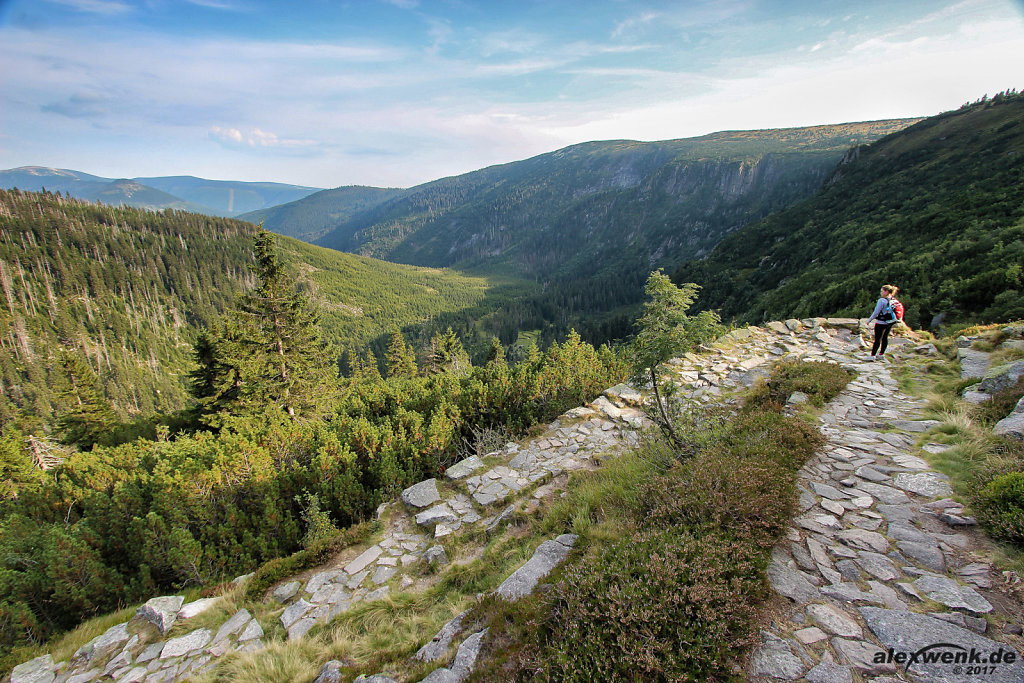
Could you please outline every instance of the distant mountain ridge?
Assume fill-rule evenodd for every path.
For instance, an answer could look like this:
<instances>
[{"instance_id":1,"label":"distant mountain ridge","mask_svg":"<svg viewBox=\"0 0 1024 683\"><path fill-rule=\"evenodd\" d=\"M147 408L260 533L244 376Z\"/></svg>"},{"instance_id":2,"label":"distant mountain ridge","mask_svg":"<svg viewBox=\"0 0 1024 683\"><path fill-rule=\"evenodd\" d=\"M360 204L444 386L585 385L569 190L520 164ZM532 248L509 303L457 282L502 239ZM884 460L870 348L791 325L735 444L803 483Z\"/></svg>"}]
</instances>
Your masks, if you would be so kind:
<instances>
[{"instance_id":1,"label":"distant mountain ridge","mask_svg":"<svg viewBox=\"0 0 1024 683\"><path fill-rule=\"evenodd\" d=\"M105 178L74 170L35 166L28 166L0 171L0 188L33 191L59 191L84 200L156 210L171 208L218 216L236 216L242 213L293 201L317 192L319 188L268 182L219 181L186 176L152 177L125 179Z\"/></svg>"},{"instance_id":2,"label":"distant mountain ridge","mask_svg":"<svg viewBox=\"0 0 1024 683\"><path fill-rule=\"evenodd\" d=\"M268 230L310 242L314 242L339 224L347 221L356 215L404 193L404 189L357 186L344 186L319 192L290 202L241 214L237 218L255 223L262 222Z\"/></svg>"},{"instance_id":3,"label":"distant mountain ridge","mask_svg":"<svg viewBox=\"0 0 1024 683\"><path fill-rule=\"evenodd\" d=\"M491 167L413 187L343 221L315 241L322 246L412 265L440 266L536 281L545 291L517 303L517 318L531 320L549 341L574 326L593 342L629 335L646 276L656 267L673 267L680 262L707 253L731 231L815 193L850 148L870 142L920 120L908 119L773 130L721 132L696 138L655 142L613 141L584 143L521 161ZM324 230L324 221L306 227L296 222L304 205L328 200L323 194L293 202L289 235ZM505 342L511 329L498 331Z\"/></svg>"}]
</instances>

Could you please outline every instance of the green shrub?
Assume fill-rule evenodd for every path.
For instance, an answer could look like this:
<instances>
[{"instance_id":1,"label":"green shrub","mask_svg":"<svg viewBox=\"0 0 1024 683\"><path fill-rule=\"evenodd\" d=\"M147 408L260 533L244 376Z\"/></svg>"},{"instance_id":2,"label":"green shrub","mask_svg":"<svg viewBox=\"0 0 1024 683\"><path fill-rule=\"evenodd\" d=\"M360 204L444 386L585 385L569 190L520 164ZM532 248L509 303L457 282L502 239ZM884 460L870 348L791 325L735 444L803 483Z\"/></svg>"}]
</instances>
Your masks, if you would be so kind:
<instances>
[{"instance_id":1,"label":"green shrub","mask_svg":"<svg viewBox=\"0 0 1024 683\"><path fill-rule=\"evenodd\" d=\"M752 603L765 598L763 550L755 544L722 538L716 535L696 535L671 529L646 530L605 548L592 562L572 568L555 588L549 620L549 643L539 679L563 681L705 681L728 678L732 657L751 635Z\"/></svg>"},{"instance_id":2,"label":"green shrub","mask_svg":"<svg viewBox=\"0 0 1024 683\"><path fill-rule=\"evenodd\" d=\"M1024 472L1013 472L996 477L978 491L974 497L974 507L978 514L979 519L991 536L1024 548Z\"/></svg>"},{"instance_id":3,"label":"green shrub","mask_svg":"<svg viewBox=\"0 0 1024 683\"><path fill-rule=\"evenodd\" d=\"M808 396L812 404L820 407L837 396L854 376L851 372L832 362L781 361L774 366L771 379L753 391L747 403L748 408L763 408L773 405L782 406L794 392L802 392Z\"/></svg>"}]
</instances>

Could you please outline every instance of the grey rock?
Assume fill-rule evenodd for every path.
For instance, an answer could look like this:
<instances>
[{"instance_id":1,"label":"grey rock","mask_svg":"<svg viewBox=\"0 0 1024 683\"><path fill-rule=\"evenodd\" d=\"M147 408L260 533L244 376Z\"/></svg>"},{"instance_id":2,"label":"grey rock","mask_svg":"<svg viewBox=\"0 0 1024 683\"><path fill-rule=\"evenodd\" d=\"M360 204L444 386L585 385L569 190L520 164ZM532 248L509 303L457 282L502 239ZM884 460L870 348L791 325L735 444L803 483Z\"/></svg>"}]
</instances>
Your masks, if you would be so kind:
<instances>
[{"instance_id":1,"label":"grey rock","mask_svg":"<svg viewBox=\"0 0 1024 683\"><path fill-rule=\"evenodd\" d=\"M421 683L461 683L462 679L454 672L447 668L441 668L436 670L423 679L422 679Z\"/></svg>"},{"instance_id":2,"label":"grey rock","mask_svg":"<svg viewBox=\"0 0 1024 683\"><path fill-rule=\"evenodd\" d=\"M418 483L404 490L401 494L402 501L408 506L414 508L424 508L434 504L441 499L437 486L437 479L429 479Z\"/></svg>"},{"instance_id":3,"label":"grey rock","mask_svg":"<svg viewBox=\"0 0 1024 683\"><path fill-rule=\"evenodd\" d=\"M343 572L339 570L333 570L314 574L307 583L305 589L307 593L315 594L326 585L337 580L343 576Z\"/></svg>"},{"instance_id":4,"label":"grey rock","mask_svg":"<svg viewBox=\"0 0 1024 683\"><path fill-rule=\"evenodd\" d=\"M989 362L989 353L969 348L959 348L957 353L961 366L961 378L963 379L984 377L988 368Z\"/></svg>"},{"instance_id":5,"label":"grey rock","mask_svg":"<svg viewBox=\"0 0 1024 683\"><path fill-rule=\"evenodd\" d=\"M860 467L855 470L855 474L860 477L869 481L878 483L889 480L889 476L877 470L870 466L865 465Z\"/></svg>"},{"instance_id":6,"label":"grey rock","mask_svg":"<svg viewBox=\"0 0 1024 683\"><path fill-rule=\"evenodd\" d=\"M290 640L300 640L315 626L318 620L312 617L305 617L300 619L287 628L288 638Z\"/></svg>"},{"instance_id":7,"label":"grey rock","mask_svg":"<svg viewBox=\"0 0 1024 683\"><path fill-rule=\"evenodd\" d=\"M822 587L820 591L823 595L845 602L853 603L856 602L865 602L877 604L884 604L880 597L861 591L855 583L843 582L838 584Z\"/></svg>"},{"instance_id":8,"label":"grey rock","mask_svg":"<svg viewBox=\"0 0 1024 683\"><path fill-rule=\"evenodd\" d=\"M131 637L127 630L127 624L123 623L112 627L99 637L86 646L79 650L79 652L85 651L84 653L87 660L102 658L106 654L111 652L130 639Z\"/></svg>"},{"instance_id":9,"label":"grey rock","mask_svg":"<svg viewBox=\"0 0 1024 683\"><path fill-rule=\"evenodd\" d=\"M1024 439L1024 396L1018 402L1012 413L998 422L992 430L997 435L1005 437L1013 438L1019 441Z\"/></svg>"},{"instance_id":10,"label":"grey rock","mask_svg":"<svg viewBox=\"0 0 1024 683\"><path fill-rule=\"evenodd\" d=\"M915 474L901 473L896 476L894 481L895 487L926 497L952 496L952 490L948 481L948 477L932 472L924 472Z\"/></svg>"},{"instance_id":11,"label":"grey rock","mask_svg":"<svg viewBox=\"0 0 1024 683\"><path fill-rule=\"evenodd\" d=\"M136 659L136 663L139 664L147 662L157 658L161 652L164 642L158 642L149 645L142 651Z\"/></svg>"},{"instance_id":12,"label":"grey rock","mask_svg":"<svg viewBox=\"0 0 1024 683\"><path fill-rule=\"evenodd\" d=\"M242 643L264 637L264 632L261 626L257 620L254 617L244 628L238 637L238 642Z\"/></svg>"},{"instance_id":13,"label":"grey rock","mask_svg":"<svg viewBox=\"0 0 1024 683\"><path fill-rule=\"evenodd\" d=\"M495 590L496 594L509 601L514 601L532 593L538 582L567 557L577 539L577 535L565 534L553 540L543 542L534 553L530 560L511 575Z\"/></svg>"},{"instance_id":14,"label":"grey rock","mask_svg":"<svg viewBox=\"0 0 1024 683\"><path fill-rule=\"evenodd\" d=\"M896 668L893 664L875 661L879 653L885 653L882 649L869 642L834 637L831 641L833 648L838 654L841 661L865 673L871 674L895 672Z\"/></svg>"},{"instance_id":15,"label":"grey rock","mask_svg":"<svg viewBox=\"0 0 1024 683\"><path fill-rule=\"evenodd\" d=\"M277 587L272 594L274 598L280 602L284 602L286 601L298 593L302 585L300 581L291 581Z\"/></svg>"},{"instance_id":16,"label":"grey rock","mask_svg":"<svg viewBox=\"0 0 1024 683\"><path fill-rule=\"evenodd\" d=\"M375 674L368 677L360 677L356 679L356 683L398 683L397 680L383 674Z\"/></svg>"},{"instance_id":17,"label":"grey rock","mask_svg":"<svg viewBox=\"0 0 1024 683\"><path fill-rule=\"evenodd\" d=\"M907 541L924 544L937 545L937 540L932 536L913 527L908 524L902 523L891 523L888 528L887 532L889 536L898 541Z\"/></svg>"},{"instance_id":18,"label":"grey rock","mask_svg":"<svg viewBox=\"0 0 1024 683\"><path fill-rule=\"evenodd\" d=\"M887 486L870 482L866 482L861 484L858 488L864 491L872 496L882 503L888 505L901 505L909 503L910 499L903 491Z\"/></svg>"},{"instance_id":19,"label":"grey rock","mask_svg":"<svg viewBox=\"0 0 1024 683\"><path fill-rule=\"evenodd\" d=\"M81 673L70 676L64 683L89 683L104 674L100 669L96 668Z\"/></svg>"},{"instance_id":20,"label":"grey rock","mask_svg":"<svg viewBox=\"0 0 1024 683\"><path fill-rule=\"evenodd\" d=\"M351 576L360 573L379 558L383 552L379 545L373 545L344 567L344 571ZM355 587L349 585L350 589Z\"/></svg>"},{"instance_id":21,"label":"grey rock","mask_svg":"<svg viewBox=\"0 0 1024 683\"><path fill-rule=\"evenodd\" d=\"M822 484L817 482L809 482L810 487L814 493L820 496L834 500L846 500L850 498L850 495L833 487L826 484Z\"/></svg>"},{"instance_id":22,"label":"grey rock","mask_svg":"<svg viewBox=\"0 0 1024 683\"><path fill-rule=\"evenodd\" d=\"M311 610L315 607L304 599L301 599L286 608L279 618L285 629L289 628Z\"/></svg>"},{"instance_id":23,"label":"grey rock","mask_svg":"<svg viewBox=\"0 0 1024 683\"><path fill-rule=\"evenodd\" d=\"M182 620L194 617L206 611L214 606L220 599L219 597L212 597L210 598L203 598L184 604L177 614L177 618Z\"/></svg>"},{"instance_id":24,"label":"grey rock","mask_svg":"<svg viewBox=\"0 0 1024 683\"><path fill-rule=\"evenodd\" d=\"M389 595L390 591L390 587L386 585L366 594L364 598L365 603L383 599Z\"/></svg>"},{"instance_id":25,"label":"grey rock","mask_svg":"<svg viewBox=\"0 0 1024 683\"><path fill-rule=\"evenodd\" d=\"M899 577L900 573L890 559L884 555L878 553L866 552L862 552L857 561L868 573L877 578L884 581L889 581Z\"/></svg>"},{"instance_id":26,"label":"grey rock","mask_svg":"<svg viewBox=\"0 0 1024 683\"><path fill-rule=\"evenodd\" d=\"M934 544L921 543L905 541L900 541L897 545L901 553L907 557L928 568L937 572L945 572L946 568L945 559L940 549Z\"/></svg>"},{"instance_id":27,"label":"grey rock","mask_svg":"<svg viewBox=\"0 0 1024 683\"><path fill-rule=\"evenodd\" d=\"M209 629L201 628L203 629L197 629L183 636L166 641L160 655L160 659L167 659L184 655L204 647L210 642L213 634Z\"/></svg>"},{"instance_id":28,"label":"grey rock","mask_svg":"<svg viewBox=\"0 0 1024 683\"><path fill-rule=\"evenodd\" d=\"M425 552L424 558L430 566L444 566L448 564L449 559L442 545L434 545Z\"/></svg>"},{"instance_id":29,"label":"grey rock","mask_svg":"<svg viewBox=\"0 0 1024 683\"><path fill-rule=\"evenodd\" d=\"M773 678L785 680L795 680L801 677L805 669L803 662L794 654L786 641L766 631L762 631L763 644L752 654L750 662L751 673L756 676L769 676Z\"/></svg>"},{"instance_id":30,"label":"grey rock","mask_svg":"<svg viewBox=\"0 0 1024 683\"><path fill-rule=\"evenodd\" d=\"M330 660L323 665L317 677L313 683L341 683L342 677L341 669L344 668L344 664L338 660Z\"/></svg>"},{"instance_id":31,"label":"grey rock","mask_svg":"<svg viewBox=\"0 0 1024 683\"><path fill-rule=\"evenodd\" d=\"M856 549L880 553L884 553L888 551L889 547L889 543L887 539L879 533L860 529L848 529L842 531L837 534L837 538L845 544Z\"/></svg>"},{"instance_id":32,"label":"grey rock","mask_svg":"<svg viewBox=\"0 0 1024 683\"><path fill-rule=\"evenodd\" d=\"M897 522L910 523L914 517L914 512L909 506L903 505L886 505L882 504L875 507L877 511L882 514L889 523Z\"/></svg>"},{"instance_id":33,"label":"grey rock","mask_svg":"<svg viewBox=\"0 0 1024 683\"><path fill-rule=\"evenodd\" d=\"M474 455L457 463L445 471L446 478L453 480L459 480L467 477L484 466L483 462L478 456Z\"/></svg>"},{"instance_id":34,"label":"grey rock","mask_svg":"<svg viewBox=\"0 0 1024 683\"><path fill-rule=\"evenodd\" d=\"M10 678L10 683L52 683L55 678L54 663L51 655L47 654L23 663L17 666L12 670Z\"/></svg>"},{"instance_id":35,"label":"grey rock","mask_svg":"<svg viewBox=\"0 0 1024 683\"><path fill-rule=\"evenodd\" d=\"M184 601L184 596L163 596L150 599L136 611L136 615L154 624L161 634L165 634L171 627L175 621Z\"/></svg>"},{"instance_id":36,"label":"grey rock","mask_svg":"<svg viewBox=\"0 0 1024 683\"><path fill-rule=\"evenodd\" d=\"M853 677L849 668L832 663L822 662L805 674L804 679L810 683L853 683Z\"/></svg>"},{"instance_id":37,"label":"grey rock","mask_svg":"<svg viewBox=\"0 0 1024 683\"><path fill-rule=\"evenodd\" d=\"M372 581L374 585L380 585L385 583L393 577L398 572L397 567L379 566L372 577Z\"/></svg>"},{"instance_id":38,"label":"grey rock","mask_svg":"<svg viewBox=\"0 0 1024 683\"><path fill-rule=\"evenodd\" d=\"M473 634L466 639L459 647L450 669L463 680L471 673L474 667L482 646L483 640L486 636L488 629L483 630Z\"/></svg>"},{"instance_id":39,"label":"grey rock","mask_svg":"<svg viewBox=\"0 0 1024 683\"><path fill-rule=\"evenodd\" d=\"M983 614L993 611L993 606L971 587L962 585L954 580L947 577L926 575L914 581L915 587L924 593L931 599L941 603L953 609L967 610L973 614Z\"/></svg>"},{"instance_id":40,"label":"grey rock","mask_svg":"<svg viewBox=\"0 0 1024 683\"><path fill-rule=\"evenodd\" d=\"M860 638L863 634L862 630L856 619L846 612L834 606L825 604L812 604L807 607L806 612L827 631L835 635L853 638Z\"/></svg>"},{"instance_id":41,"label":"grey rock","mask_svg":"<svg viewBox=\"0 0 1024 683\"><path fill-rule=\"evenodd\" d=\"M417 651L413 658L420 661L428 662L435 661L443 656L447 651L456 635L461 631L462 622L471 610L466 610L447 622L431 640Z\"/></svg>"},{"instance_id":42,"label":"grey rock","mask_svg":"<svg viewBox=\"0 0 1024 683\"><path fill-rule=\"evenodd\" d=\"M767 574L769 581L776 592L799 603L806 603L816 598L819 594L817 589L807 578L804 574L797 570L789 568L774 558L768 567Z\"/></svg>"},{"instance_id":43,"label":"grey rock","mask_svg":"<svg viewBox=\"0 0 1024 683\"><path fill-rule=\"evenodd\" d=\"M515 509L515 505L510 505L503 510L500 514L496 516L494 520L487 525L486 533L492 534L499 530L502 524L512 518Z\"/></svg>"},{"instance_id":44,"label":"grey rock","mask_svg":"<svg viewBox=\"0 0 1024 683\"><path fill-rule=\"evenodd\" d=\"M606 390L604 394L613 400L618 400L628 405L639 406L643 405L643 397L641 393L634 388L624 383L620 383Z\"/></svg>"},{"instance_id":45,"label":"grey rock","mask_svg":"<svg viewBox=\"0 0 1024 683\"><path fill-rule=\"evenodd\" d=\"M922 433L926 432L940 424L938 420L895 420L890 423L893 428L906 432L915 433Z\"/></svg>"},{"instance_id":46,"label":"grey rock","mask_svg":"<svg viewBox=\"0 0 1024 683\"><path fill-rule=\"evenodd\" d=\"M787 400L786 405L798 405L806 403L809 401L809 397L805 392L796 391L791 394Z\"/></svg>"},{"instance_id":47,"label":"grey rock","mask_svg":"<svg viewBox=\"0 0 1024 683\"><path fill-rule=\"evenodd\" d=\"M217 644L229 636L234 634L244 627L253 618L247 609L243 608L239 610L220 627L213 639L213 644Z\"/></svg>"},{"instance_id":48,"label":"grey rock","mask_svg":"<svg viewBox=\"0 0 1024 683\"><path fill-rule=\"evenodd\" d=\"M977 385L978 390L992 394L1014 385L1024 373L1024 360L1020 360L990 368L986 372L982 380Z\"/></svg>"},{"instance_id":49,"label":"grey rock","mask_svg":"<svg viewBox=\"0 0 1024 683\"><path fill-rule=\"evenodd\" d=\"M992 395L984 392L969 388L963 391L962 398L968 402L977 405L984 403L992 399Z\"/></svg>"},{"instance_id":50,"label":"grey rock","mask_svg":"<svg viewBox=\"0 0 1024 683\"><path fill-rule=\"evenodd\" d=\"M1000 683L1018 682L1024 679L1024 667L1016 650L1004 643L998 643L968 630L929 616L910 612L864 607L860 611L869 628L885 647L896 652L915 653L926 647L941 643L948 643L968 651L973 648L984 657L1001 649L1003 653L1013 652L1016 660L1013 664L1000 664L994 673L984 675L985 681L996 681ZM907 662L906 669L926 680L945 681L978 680L975 676L960 676L953 672L955 664L937 662L927 663L919 660L914 663ZM943 651L957 653L963 650L943 647Z\"/></svg>"}]
</instances>

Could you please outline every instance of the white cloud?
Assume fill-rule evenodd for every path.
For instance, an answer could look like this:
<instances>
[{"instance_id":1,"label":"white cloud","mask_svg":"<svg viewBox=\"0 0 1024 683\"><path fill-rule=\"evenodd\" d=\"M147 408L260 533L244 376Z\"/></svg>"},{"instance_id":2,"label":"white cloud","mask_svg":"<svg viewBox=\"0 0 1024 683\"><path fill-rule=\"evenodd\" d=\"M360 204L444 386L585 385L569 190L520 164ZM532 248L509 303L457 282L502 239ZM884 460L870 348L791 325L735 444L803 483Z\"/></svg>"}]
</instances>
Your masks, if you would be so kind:
<instances>
[{"instance_id":1,"label":"white cloud","mask_svg":"<svg viewBox=\"0 0 1024 683\"><path fill-rule=\"evenodd\" d=\"M223 128L219 126L211 126L209 130L211 138L229 147L245 147L256 148L279 147L302 147L316 144L314 140L302 139L282 139L274 133L262 130L255 127L249 128L246 133L237 128Z\"/></svg>"}]
</instances>

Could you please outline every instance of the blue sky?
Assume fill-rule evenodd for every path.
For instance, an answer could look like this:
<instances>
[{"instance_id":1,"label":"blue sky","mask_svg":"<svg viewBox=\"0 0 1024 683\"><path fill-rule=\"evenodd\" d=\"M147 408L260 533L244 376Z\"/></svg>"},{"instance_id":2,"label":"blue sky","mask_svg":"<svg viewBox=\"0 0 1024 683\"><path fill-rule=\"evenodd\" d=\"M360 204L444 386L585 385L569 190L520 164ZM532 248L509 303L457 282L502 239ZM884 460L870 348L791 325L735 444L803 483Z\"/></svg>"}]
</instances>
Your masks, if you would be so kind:
<instances>
[{"instance_id":1,"label":"blue sky","mask_svg":"<svg viewBox=\"0 0 1024 683\"><path fill-rule=\"evenodd\" d=\"M616 1L330 0L0 0L0 169L31 164L69 168L109 177L187 175L234 180L269 180L325 187L353 184L407 186L600 138L653 140L695 136L719 130L785 127L934 114L1006 88L1024 89L1024 3L1020 0L815 0Z\"/></svg>"}]
</instances>

